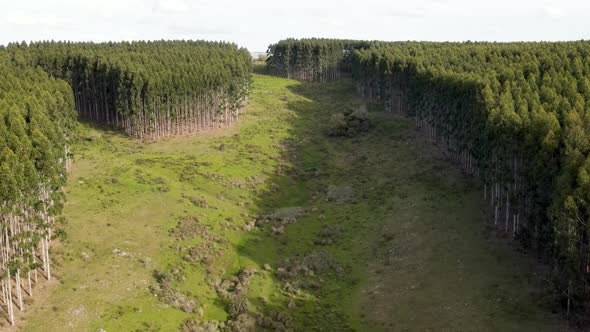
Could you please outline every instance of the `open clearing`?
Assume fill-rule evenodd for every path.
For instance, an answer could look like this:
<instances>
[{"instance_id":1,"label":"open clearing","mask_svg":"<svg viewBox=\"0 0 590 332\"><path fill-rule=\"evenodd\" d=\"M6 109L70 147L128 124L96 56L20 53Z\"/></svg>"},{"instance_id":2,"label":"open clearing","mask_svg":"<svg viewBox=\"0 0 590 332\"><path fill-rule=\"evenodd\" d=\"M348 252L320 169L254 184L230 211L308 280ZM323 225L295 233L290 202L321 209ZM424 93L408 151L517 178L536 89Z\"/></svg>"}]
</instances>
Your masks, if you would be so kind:
<instances>
[{"instance_id":1,"label":"open clearing","mask_svg":"<svg viewBox=\"0 0 590 332\"><path fill-rule=\"evenodd\" d=\"M245 312L265 314L270 324L284 324L297 331L559 331L558 319L536 303L536 280L531 274L533 259L518 252L486 226L485 209L478 184L463 176L438 150L413 129L413 121L373 110L370 115L373 126L368 133L352 138L333 138L325 135L329 115L362 104L349 80L326 84L312 84L254 74L254 87L246 115L232 128L153 143L143 143L120 134L83 124L81 141L76 148L76 161L66 189L67 202L65 210L67 239L53 249L54 271L60 283L49 288L44 296L35 297L21 327L25 331L158 331L176 331L185 319L225 321Z\"/></svg>"}]
</instances>

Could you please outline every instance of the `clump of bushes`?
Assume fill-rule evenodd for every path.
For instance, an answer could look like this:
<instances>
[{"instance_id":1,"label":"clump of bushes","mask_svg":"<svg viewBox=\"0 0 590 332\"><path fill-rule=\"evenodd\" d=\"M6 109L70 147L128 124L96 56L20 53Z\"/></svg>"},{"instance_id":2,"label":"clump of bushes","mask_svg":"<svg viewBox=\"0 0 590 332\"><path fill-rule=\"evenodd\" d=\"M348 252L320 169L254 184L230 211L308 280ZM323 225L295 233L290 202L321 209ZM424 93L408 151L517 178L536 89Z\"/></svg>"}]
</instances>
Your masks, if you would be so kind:
<instances>
[{"instance_id":1,"label":"clump of bushes","mask_svg":"<svg viewBox=\"0 0 590 332\"><path fill-rule=\"evenodd\" d=\"M202 208L209 208L209 205L207 200L203 197L200 198L183 194L182 193L182 197L185 199L186 199L194 206Z\"/></svg>"},{"instance_id":2,"label":"clump of bushes","mask_svg":"<svg viewBox=\"0 0 590 332\"><path fill-rule=\"evenodd\" d=\"M217 332L225 327L225 322L211 320L209 321L203 321L192 318L188 318L183 322L179 328L179 332L193 332L197 331L202 332Z\"/></svg>"},{"instance_id":3,"label":"clump of bushes","mask_svg":"<svg viewBox=\"0 0 590 332\"><path fill-rule=\"evenodd\" d=\"M341 227L337 225L325 225L321 231L319 232L318 237L314 242L315 244L320 245L329 245L335 243L340 236L342 231Z\"/></svg>"},{"instance_id":4,"label":"clump of bushes","mask_svg":"<svg viewBox=\"0 0 590 332\"><path fill-rule=\"evenodd\" d=\"M245 292L251 281L253 276L257 273L257 270L253 268L248 268L243 270L236 275L228 279L221 281L215 283L215 289L218 295L223 299L229 302L232 302L236 299L241 297Z\"/></svg>"},{"instance_id":5,"label":"clump of bushes","mask_svg":"<svg viewBox=\"0 0 590 332\"><path fill-rule=\"evenodd\" d=\"M237 296L230 300L228 304L227 310L231 317L237 317L240 315L248 312L250 304L248 300L247 300L245 296Z\"/></svg>"},{"instance_id":6,"label":"clump of bushes","mask_svg":"<svg viewBox=\"0 0 590 332\"><path fill-rule=\"evenodd\" d=\"M265 315L261 315L257 318L257 322L258 326L270 331L292 331L291 325L292 325L291 319L289 315L283 312L276 311L272 311Z\"/></svg>"},{"instance_id":7,"label":"clump of bushes","mask_svg":"<svg viewBox=\"0 0 590 332\"><path fill-rule=\"evenodd\" d=\"M170 235L174 237L176 240L181 241L194 238L199 236L206 240L212 240L213 235L209 232L206 226L202 224L197 216L183 216L179 218L179 219L175 227L169 231Z\"/></svg>"},{"instance_id":8,"label":"clump of bushes","mask_svg":"<svg viewBox=\"0 0 590 332\"><path fill-rule=\"evenodd\" d=\"M196 313L199 307L199 302L195 299L192 298L192 294L184 294L177 290L173 285L174 274L158 271L154 271L153 274L157 284L150 286L150 291L162 301L172 307L183 311L187 313Z\"/></svg>"},{"instance_id":9,"label":"clump of bushes","mask_svg":"<svg viewBox=\"0 0 590 332\"><path fill-rule=\"evenodd\" d=\"M286 259L281 267L277 268L275 273L278 278L283 281L292 280L299 276L305 276L312 277L321 274L332 272L340 275L343 271L343 269L338 263L327 251L315 251L303 257L296 256Z\"/></svg>"},{"instance_id":10,"label":"clump of bushes","mask_svg":"<svg viewBox=\"0 0 590 332\"><path fill-rule=\"evenodd\" d=\"M333 114L330 119L328 130L329 136L352 137L360 133L368 131L370 127L370 122L366 106L362 106L355 110L349 109L342 113Z\"/></svg>"}]
</instances>

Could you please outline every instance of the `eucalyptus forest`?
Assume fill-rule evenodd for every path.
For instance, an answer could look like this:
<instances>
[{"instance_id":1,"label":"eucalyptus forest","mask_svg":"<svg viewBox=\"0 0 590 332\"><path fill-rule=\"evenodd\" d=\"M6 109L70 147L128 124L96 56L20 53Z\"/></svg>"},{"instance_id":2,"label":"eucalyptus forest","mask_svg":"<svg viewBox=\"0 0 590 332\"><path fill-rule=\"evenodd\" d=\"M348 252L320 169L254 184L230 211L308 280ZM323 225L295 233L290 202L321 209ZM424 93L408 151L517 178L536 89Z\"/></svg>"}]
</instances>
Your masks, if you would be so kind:
<instances>
[{"instance_id":1,"label":"eucalyptus forest","mask_svg":"<svg viewBox=\"0 0 590 332\"><path fill-rule=\"evenodd\" d=\"M248 50L232 43L188 40L115 42L23 42L0 46L0 252L0 329L11 331L465 331L584 331L590 323L590 134L590 42L392 42L311 38L281 40L269 46L264 61L253 60Z\"/></svg>"}]
</instances>

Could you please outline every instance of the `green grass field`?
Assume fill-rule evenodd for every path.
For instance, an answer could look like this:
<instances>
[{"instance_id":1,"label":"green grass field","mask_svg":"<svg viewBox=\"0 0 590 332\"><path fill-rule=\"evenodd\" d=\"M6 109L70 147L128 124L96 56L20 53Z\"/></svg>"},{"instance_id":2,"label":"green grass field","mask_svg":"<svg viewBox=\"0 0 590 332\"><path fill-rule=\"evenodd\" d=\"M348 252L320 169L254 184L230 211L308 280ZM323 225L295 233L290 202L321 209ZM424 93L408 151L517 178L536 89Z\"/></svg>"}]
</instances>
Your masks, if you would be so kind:
<instances>
[{"instance_id":1,"label":"green grass field","mask_svg":"<svg viewBox=\"0 0 590 332\"><path fill-rule=\"evenodd\" d=\"M325 128L331 114L362 105L350 81L326 84L310 84L256 74L248 113L232 128L147 144L118 133L82 124L75 165L66 188L66 239L52 249L53 269L59 282L47 287L26 310L22 331L177 331L185 319L228 321L227 326L249 326L257 315L269 331L285 325L293 331L554 331L560 328L558 319L535 301L534 259L520 253L486 226L485 209L478 184L465 177L413 128L412 121L373 110L370 115L373 126L369 132L352 138L327 137ZM245 278L243 271L254 267L257 272Z\"/></svg>"}]
</instances>

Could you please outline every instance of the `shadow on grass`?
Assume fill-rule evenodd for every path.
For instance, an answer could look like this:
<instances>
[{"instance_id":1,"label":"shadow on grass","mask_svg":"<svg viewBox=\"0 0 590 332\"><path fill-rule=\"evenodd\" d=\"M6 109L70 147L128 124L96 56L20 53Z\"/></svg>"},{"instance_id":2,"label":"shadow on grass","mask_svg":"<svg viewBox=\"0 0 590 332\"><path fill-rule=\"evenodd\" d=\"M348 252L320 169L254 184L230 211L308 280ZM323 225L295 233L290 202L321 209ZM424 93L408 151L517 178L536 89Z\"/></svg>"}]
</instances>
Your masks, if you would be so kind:
<instances>
[{"instance_id":1,"label":"shadow on grass","mask_svg":"<svg viewBox=\"0 0 590 332\"><path fill-rule=\"evenodd\" d=\"M114 125L110 125L90 118L78 116L78 122L93 130L95 130L102 133L106 133L110 135L119 136L123 137L128 135L124 132L124 129L115 127Z\"/></svg>"},{"instance_id":2,"label":"shadow on grass","mask_svg":"<svg viewBox=\"0 0 590 332\"><path fill-rule=\"evenodd\" d=\"M332 114L360 104L350 80L326 84L300 82L287 87L294 96L282 98L288 110L294 113L289 124L289 137L279 143L282 152L276 172L269 177L270 191L260 193L254 203L259 236L252 237L237 249L240 255L256 262L258 266L270 266L273 272L269 274L274 286L270 299L258 299L256 294L251 294L251 301L275 318L277 312L289 316L295 329L342 331L353 329L348 310L353 290L360 280L350 265L354 262L347 258L347 243L354 239L354 232L358 225L344 224L350 217L349 213L356 208L356 202L328 202L329 189L332 183L353 186L355 175L347 173L353 169L343 171L333 170L334 157L348 153L348 145L353 139L327 137L327 124Z\"/></svg>"},{"instance_id":3,"label":"shadow on grass","mask_svg":"<svg viewBox=\"0 0 590 332\"><path fill-rule=\"evenodd\" d=\"M268 70L266 65L264 62L256 61L253 64L253 73L262 75L266 75L268 74Z\"/></svg>"},{"instance_id":4,"label":"shadow on grass","mask_svg":"<svg viewBox=\"0 0 590 332\"><path fill-rule=\"evenodd\" d=\"M357 97L350 79L326 84L301 82L288 86L294 97L284 99L288 109L296 115L291 118L289 137L281 142L282 153L277 171L269 177L271 190L259 194L254 204L260 231L237 249L241 256L248 257L260 266L271 265L275 295L272 299L258 300L253 293L251 300L266 311L281 311L292 318L295 330L319 331L448 329L453 330L475 329L504 330L519 326L525 329L542 328L550 330L555 318L543 319L544 309L523 288L530 287L531 258L518 256L509 245L487 240L481 235L485 220L483 204L476 183L464 176L432 145L415 132L412 120L385 114L375 104L370 107L373 126L369 132L350 138L331 137L326 134L332 114L359 107L364 102ZM295 208L305 211L299 216L275 217ZM464 305L453 311L440 311L453 300ZM505 299L502 305L489 306L488 298ZM487 315L500 317L491 325L484 322ZM488 293L490 297L477 297L481 292ZM481 276L463 274L468 270ZM456 261L467 268L457 269ZM462 280L462 287L456 287L457 280ZM460 236L460 242L448 240ZM465 305L466 298L474 303ZM349 191L353 199L345 197ZM520 308L527 308L526 316ZM388 292L397 292L395 298Z\"/></svg>"},{"instance_id":5,"label":"shadow on grass","mask_svg":"<svg viewBox=\"0 0 590 332\"><path fill-rule=\"evenodd\" d=\"M274 174L257 174L265 177L267 191L247 192L254 201L239 210L250 213L245 219L255 218L258 227L249 233L241 231L237 216L228 219L232 211L219 211L221 230L239 238L235 250L244 262L229 263L219 268L240 269L256 266L261 271L248 290L239 289L236 295L247 295L249 301L266 314L265 329L274 330L289 319L291 328L298 331L408 330L477 330L478 322L489 322L480 317L495 316L494 322L512 322L525 318L519 309L531 307L525 300L513 299L515 294L523 293L515 282L507 292L503 280L516 280L523 269L505 263L511 251L484 253L489 249L478 234L482 228L478 207L480 192L471 197L473 186L429 145L417 141L411 120L403 120L381 112L378 107L370 107L373 126L369 132L350 138L329 137L326 133L332 114L359 107L364 102L355 96L354 87L350 79L326 84L289 81L272 81L281 87L263 86L253 104L282 114L268 121L280 121L280 131L267 124L242 128L240 133L214 140L216 150L244 149L230 159L223 159L212 169L182 157L178 165L171 168L171 176L200 171L198 175L232 189L222 178L208 177L224 167L247 167L253 163L273 162ZM248 136L260 130L269 131L256 137L271 141L282 152L279 157L269 155ZM209 305L229 311L244 311L242 303L233 303L211 295ZM83 121L90 127L111 137L125 137L124 132L89 121ZM207 277L235 280L234 271L215 271ZM463 305L453 311L440 311L451 300ZM244 188L240 187L227 195L240 201ZM391 283L386 290L369 288L385 282ZM478 278L465 278L463 271L481 274ZM166 156L158 156L158 162L169 163L175 161ZM480 302L463 307L465 297ZM487 303L488 299L504 301L498 310L498 302ZM498 331L511 325L494 325ZM380 323L375 326L367 326L372 319ZM101 148L110 148L108 139ZM214 236L208 241L216 247ZM451 325L462 320L465 325ZM207 247L197 247L206 253ZM188 179L187 186L195 184Z\"/></svg>"}]
</instances>

